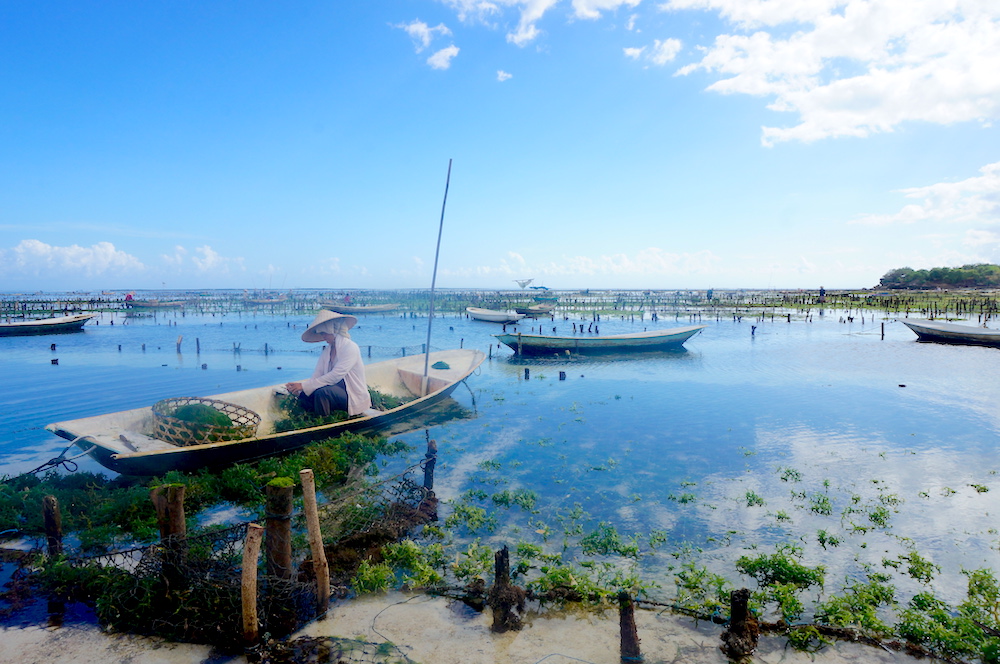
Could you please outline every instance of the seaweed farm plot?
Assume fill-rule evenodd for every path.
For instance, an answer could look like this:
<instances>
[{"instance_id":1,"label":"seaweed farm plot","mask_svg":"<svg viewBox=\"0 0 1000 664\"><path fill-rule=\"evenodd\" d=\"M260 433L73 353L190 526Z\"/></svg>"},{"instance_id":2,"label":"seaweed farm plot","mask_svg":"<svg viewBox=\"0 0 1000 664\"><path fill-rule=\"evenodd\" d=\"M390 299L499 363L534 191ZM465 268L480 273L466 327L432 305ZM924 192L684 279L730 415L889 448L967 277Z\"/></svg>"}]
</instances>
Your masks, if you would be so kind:
<instances>
[{"instance_id":1,"label":"seaweed farm plot","mask_svg":"<svg viewBox=\"0 0 1000 664\"><path fill-rule=\"evenodd\" d=\"M409 457L379 462L387 474L429 460L437 510L426 525L401 529L385 541L361 540L351 549L361 552L338 582L349 596L396 588L427 589L481 609L490 605L498 551L508 548L511 594L510 626L568 602L613 608L622 590L648 609L697 616L702 626L729 618L730 591L747 587L754 616L798 647L817 649L838 634L909 643L914 652L938 653L958 661L989 660L990 637L977 623L996 629L1000 609L995 572L1000 566L996 516L1000 430L1000 350L919 343L901 323L827 309L799 316L702 316L706 328L679 351L596 357L521 358L496 343L497 328L453 314L437 320L432 348L479 348L490 357L454 396L470 415L392 437L414 448ZM47 422L146 405L165 398L208 394L283 381L310 373L318 349L297 341L307 317L254 315L193 316L101 325L50 350L47 342L3 341L23 382L0 395L12 408L0 414L0 472L21 473L53 457L59 447L41 429ZM613 334L676 327L679 314L659 319L566 312L519 326L576 335ZM380 316L363 319L351 336L363 347L411 352L426 340L426 318Z\"/></svg>"}]
</instances>

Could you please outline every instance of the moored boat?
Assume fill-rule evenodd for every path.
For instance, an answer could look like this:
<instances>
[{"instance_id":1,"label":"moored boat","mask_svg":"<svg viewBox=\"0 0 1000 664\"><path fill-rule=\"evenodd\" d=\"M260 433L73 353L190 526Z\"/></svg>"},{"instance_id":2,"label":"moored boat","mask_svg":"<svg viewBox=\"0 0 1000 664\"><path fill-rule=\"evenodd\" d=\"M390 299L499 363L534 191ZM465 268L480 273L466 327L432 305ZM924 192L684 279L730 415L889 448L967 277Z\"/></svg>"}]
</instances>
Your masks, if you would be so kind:
<instances>
[{"instance_id":1,"label":"moored boat","mask_svg":"<svg viewBox=\"0 0 1000 664\"><path fill-rule=\"evenodd\" d=\"M396 303L373 304L361 305L351 305L332 302L320 302L320 306L325 309L339 313L346 314L382 313L395 311L400 306Z\"/></svg>"},{"instance_id":2,"label":"moored boat","mask_svg":"<svg viewBox=\"0 0 1000 664\"><path fill-rule=\"evenodd\" d=\"M495 335L497 339L521 355L538 355L571 353L588 354L679 349L689 339L707 326L699 325L661 330L600 336L562 336L514 333Z\"/></svg>"},{"instance_id":3,"label":"moored boat","mask_svg":"<svg viewBox=\"0 0 1000 664\"><path fill-rule=\"evenodd\" d=\"M152 406L49 424L46 429L74 443L108 469L125 475L157 475L173 470L187 471L202 468L221 468L232 464L294 451L314 441L335 437L345 432L378 433L403 425L417 417L433 412L486 358L479 350L457 349L410 356L371 364L365 367L368 385L382 394L406 400L402 405L383 411L370 411L361 416L330 424L281 432L275 432L275 423L286 417L280 406L280 397L285 394L284 383L195 399L224 403L235 410L248 411L255 415L255 432L247 438L184 445L165 440L157 423L157 414Z\"/></svg>"},{"instance_id":4,"label":"moored boat","mask_svg":"<svg viewBox=\"0 0 1000 664\"><path fill-rule=\"evenodd\" d=\"M505 311L489 309L477 307L467 307L466 311L472 319L483 321L501 323L513 323L518 321L525 317L525 314L514 312L516 311Z\"/></svg>"},{"instance_id":5,"label":"moored boat","mask_svg":"<svg viewBox=\"0 0 1000 664\"><path fill-rule=\"evenodd\" d=\"M56 317L45 319L21 320L0 322L0 336L14 336L64 333L81 331L86 323L98 314L90 313Z\"/></svg>"},{"instance_id":6,"label":"moored boat","mask_svg":"<svg viewBox=\"0 0 1000 664\"><path fill-rule=\"evenodd\" d=\"M967 345L983 345L1000 347L1000 330L945 322L925 320L902 320L903 324L917 334L919 341Z\"/></svg>"},{"instance_id":7,"label":"moored boat","mask_svg":"<svg viewBox=\"0 0 1000 664\"><path fill-rule=\"evenodd\" d=\"M541 316L550 314L555 309L555 303L538 303L520 307L515 307L515 312L530 317Z\"/></svg>"},{"instance_id":8,"label":"moored boat","mask_svg":"<svg viewBox=\"0 0 1000 664\"><path fill-rule=\"evenodd\" d=\"M142 309L180 308L185 305L185 300L169 300L149 299L139 300L137 299L126 302L127 308Z\"/></svg>"}]
</instances>

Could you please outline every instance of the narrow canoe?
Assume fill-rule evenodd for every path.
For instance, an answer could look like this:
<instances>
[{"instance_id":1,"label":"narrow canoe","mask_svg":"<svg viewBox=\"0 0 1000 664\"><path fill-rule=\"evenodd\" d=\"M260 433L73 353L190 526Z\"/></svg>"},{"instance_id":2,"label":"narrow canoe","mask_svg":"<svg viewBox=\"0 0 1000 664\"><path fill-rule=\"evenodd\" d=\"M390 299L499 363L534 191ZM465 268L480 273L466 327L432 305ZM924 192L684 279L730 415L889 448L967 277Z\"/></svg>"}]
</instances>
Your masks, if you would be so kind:
<instances>
[{"instance_id":1,"label":"narrow canoe","mask_svg":"<svg viewBox=\"0 0 1000 664\"><path fill-rule=\"evenodd\" d=\"M321 303L321 307L338 313L347 314L381 313L394 311L400 306L396 303L361 305L349 305L327 302Z\"/></svg>"},{"instance_id":2,"label":"narrow canoe","mask_svg":"<svg viewBox=\"0 0 1000 664\"><path fill-rule=\"evenodd\" d=\"M126 306L130 308L141 309L178 308L185 306L185 300L163 300L151 299L149 300L133 300L126 303Z\"/></svg>"},{"instance_id":3,"label":"narrow canoe","mask_svg":"<svg viewBox=\"0 0 1000 664\"><path fill-rule=\"evenodd\" d=\"M653 331L589 337L577 336L556 336L513 333L494 335L500 341L522 355L535 355L561 353L578 353L583 354L667 350L680 348L684 342L708 326L701 325Z\"/></svg>"},{"instance_id":4,"label":"narrow canoe","mask_svg":"<svg viewBox=\"0 0 1000 664\"><path fill-rule=\"evenodd\" d=\"M91 319L97 316L96 312L89 314L81 314L42 319L5 322L0 323L0 336L14 336L62 333L82 331L84 325Z\"/></svg>"},{"instance_id":5,"label":"narrow canoe","mask_svg":"<svg viewBox=\"0 0 1000 664\"><path fill-rule=\"evenodd\" d=\"M73 442L108 469L124 475L158 475L173 470L188 471L203 468L221 468L238 463L294 451L318 440L336 437L345 432L369 434L390 431L423 416L433 415L455 388L485 360L485 354L479 350L458 349L434 352L429 355L426 394L419 396L423 391L425 355L415 355L366 365L366 376L369 386L384 394L411 400L395 408L385 411L371 411L364 415L336 423L278 433L274 433L274 423L286 417L279 407L279 397L285 393L285 383L206 397L249 409L261 417L254 436L246 439L183 446L154 438L156 420L152 406L50 424L45 429Z\"/></svg>"},{"instance_id":6,"label":"narrow canoe","mask_svg":"<svg viewBox=\"0 0 1000 664\"><path fill-rule=\"evenodd\" d=\"M925 341L954 344L1000 346L1000 330L944 322L924 320L903 320L902 322L918 336L918 341Z\"/></svg>"},{"instance_id":7,"label":"narrow canoe","mask_svg":"<svg viewBox=\"0 0 1000 664\"><path fill-rule=\"evenodd\" d=\"M472 319L483 321L501 323L513 323L518 321L525 317L525 314L518 313L513 311L504 311L475 307L467 307L466 311Z\"/></svg>"}]
</instances>

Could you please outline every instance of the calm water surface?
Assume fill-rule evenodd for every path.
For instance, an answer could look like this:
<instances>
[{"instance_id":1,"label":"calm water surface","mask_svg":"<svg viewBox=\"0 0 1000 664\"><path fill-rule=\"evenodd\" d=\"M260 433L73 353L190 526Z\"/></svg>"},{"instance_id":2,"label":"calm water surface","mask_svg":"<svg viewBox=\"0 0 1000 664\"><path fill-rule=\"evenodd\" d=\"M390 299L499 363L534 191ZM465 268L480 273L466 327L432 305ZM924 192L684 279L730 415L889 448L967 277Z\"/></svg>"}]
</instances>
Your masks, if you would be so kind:
<instances>
[{"instance_id":1,"label":"calm water surface","mask_svg":"<svg viewBox=\"0 0 1000 664\"><path fill-rule=\"evenodd\" d=\"M791 542L803 547L805 563L827 565L830 591L869 566L885 571L883 563L915 550L943 568L934 588L946 598L958 601L965 592L961 568L997 567L1000 417L1000 350L919 343L901 323L871 321L846 323L835 311L808 320L704 320L708 327L680 352L594 359L520 360L492 338L502 327L451 315L435 320L432 348L479 348L493 355L454 397L474 416L399 436L415 447L407 458L388 462L387 472L419 461L429 437L440 444L435 488L443 501L442 520L458 501L487 509L494 524L462 535L496 545L530 541L582 561L578 537L607 522L644 554L631 565L672 592L668 570L691 556L742 584L731 563L754 545L769 553L776 544ZM210 394L287 381L310 373L320 348L297 339L309 319L252 314L184 317L179 313L128 319L106 315L77 334L0 339L4 381L0 381L0 474L12 475L35 468L60 452L67 444L42 428L51 422L147 405L165 397ZM363 318L351 335L374 362L426 342L426 319L386 315ZM687 318L644 322L601 320L600 331L607 334L690 324ZM533 510L498 505L491 497L503 491L533 491L538 497ZM546 332L571 333L572 321L543 321ZM902 588L916 585L902 573L895 581ZM107 472L85 458L80 469Z\"/></svg>"}]
</instances>

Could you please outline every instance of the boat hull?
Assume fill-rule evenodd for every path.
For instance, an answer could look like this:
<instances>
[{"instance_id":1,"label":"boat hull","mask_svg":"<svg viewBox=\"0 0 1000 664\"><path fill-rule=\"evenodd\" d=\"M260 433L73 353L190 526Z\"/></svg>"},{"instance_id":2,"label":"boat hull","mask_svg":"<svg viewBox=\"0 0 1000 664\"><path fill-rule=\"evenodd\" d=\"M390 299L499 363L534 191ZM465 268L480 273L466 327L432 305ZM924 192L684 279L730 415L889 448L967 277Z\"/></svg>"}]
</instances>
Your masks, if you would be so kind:
<instances>
[{"instance_id":1,"label":"boat hull","mask_svg":"<svg viewBox=\"0 0 1000 664\"><path fill-rule=\"evenodd\" d=\"M678 349L689 339L707 326L691 326L659 331L629 334L588 337L572 337L514 333L495 335L497 339L521 355L589 354L653 351Z\"/></svg>"},{"instance_id":2,"label":"boat hull","mask_svg":"<svg viewBox=\"0 0 1000 664\"><path fill-rule=\"evenodd\" d=\"M394 303L371 305L342 305L334 303L321 303L322 308L338 313L347 314L384 313L395 311L399 305Z\"/></svg>"},{"instance_id":3,"label":"boat hull","mask_svg":"<svg viewBox=\"0 0 1000 664\"><path fill-rule=\"evenodd\" d=\"M68 333L81 331L86 323L98 314L80 314L76 315L29 321L17 321L9 323L0 323L0 336L16 336L35 335Z\"/></svg>"},{"instance_id":4,"label":"boat hull","mask_svg":"<svg viewBox=\"0 0 1000 664\"><path fill-rule=\"evenodd\" d=\"M479 350L454 350L431 353L427 364L446 362L450 367L444 370L429 369L427 393L391 410L321 426L278 433L269 433L268 428L281 417L276 396L283 384L217 395L209 397L249 408L263 417L257 436L241 440L180 446L150 438L142 432L152 430L153 414L149 407L50 424L45 429L73 442L109 470L125 475L159 475L169 471L191 471L205 468L216 469L247 461L289 453L319 440L334 438L346 432L363 434L399 433L419 419L421 426L428 426L448 409L446 403L455 388L481 364L486 356ZM407 393L412 397L422 390L424 355L416 355L368 365L369 383L375 389L398 396Z\"/></svg>"},{"instance_id":5,"label":"boat hull","mask_svg":"<svg viewBox=\"0 0 1000 664\"><path fill-rule=\"evenodd\" d=\"M498 323L514 323L524 318L526 315L517 312L486 309L475 307L467 307L466 310L470 317L475 320Z\"/></svg>"},{"instance_id":6,"label":"boat hull","mask_svg":"<svg viewBox=\"0 0 1000 664\"><path fill-rule=\"evenodd\" d=\"M979 345L995 347L1000 347L1000 330L973 327L965 325L925 320L915 321L903 320L902 322L918 336L918 341L965 345Z\"/></svg>"}]
</instances>

